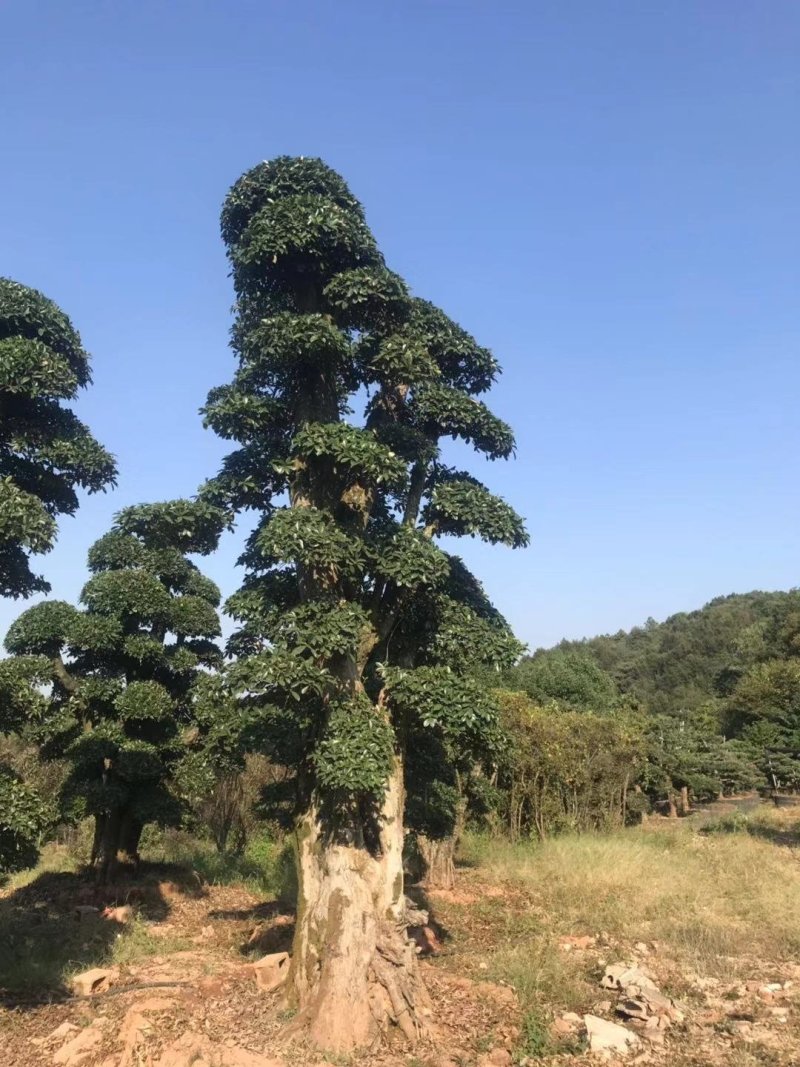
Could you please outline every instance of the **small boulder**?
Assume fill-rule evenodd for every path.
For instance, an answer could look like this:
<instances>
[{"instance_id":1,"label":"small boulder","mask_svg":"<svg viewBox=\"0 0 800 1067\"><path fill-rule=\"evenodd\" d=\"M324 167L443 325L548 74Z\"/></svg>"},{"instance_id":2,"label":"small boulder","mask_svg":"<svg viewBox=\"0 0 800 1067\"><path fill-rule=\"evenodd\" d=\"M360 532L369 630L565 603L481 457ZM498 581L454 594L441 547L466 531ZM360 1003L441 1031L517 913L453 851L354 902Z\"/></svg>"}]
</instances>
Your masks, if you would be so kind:
<instances>
[{"instance_id":1,"label":"small boulder","mask_svg":"<svg viewBox=\"0 0 800 1067\"><path fill-rule=\"evenodd\" d=\"M253 964L254 971L258 988L265 992L270 992L278 988L285 980L288 974L290 957L287 952L271 953Z\"/></svg>"},{"instance_id":2,"label":"small boulder","mask_svg":"<svg viewBox=\"0 0 800 1067\"><path fill-rule=\"evenodd\" d=\"M89 1052L102 1042L103 1038L101 1031L93 1026L90 1026L80 1032L53 1055L53 1064L57 1067L72 1067L82 1062L88 1058Z\"/></svg>"},{"instance_id":3,"label":"small boulder","mask_svg":"<svg viewBox=\"0 0 800 1067\"><path fill-rule=\"evenodd\" d=\"M423 925L411 927L407 930L409 939L415 943L418 954L429 955L436 955L439 950L439 942L434 931L430 926Z\"/></svg>"},{"instance_id":4,"label":"small boulder","mask_svg":"<svg viewBox=\"0 0 800 1067\"><path fill-rule=\"evenodd\" d=\"M119 972L113 969L95 968L75 976L72 980L72 988L77 996L90 996L106 991L116 980L119 976Z\"/></svg>"},{"instance_id":5,"label":"small boulder","mask_svg":"<svg viewBox=\"0 0 800 1067\"><path fill-rule=\"evenodd\" d=\"M572 1034L574 1031L574 1026L564 1018L561 1017L554 1020L551 1026L551 1030L558 1036L564 1036Z\"/></svg>"},{"instance_id":6,"label":"small boulder","mask_svg":"<svg viewBox=\"0 0 800 1067\"><path fill-rule=\"evenodd\" d=\"M641 969L631 964L615 964L607 966L600 983L603 988L627 992L631 986L635 986L640 990L652 990L658 992L657 987L650 977Z\"/></svg>"},{"instance_id":7,"label":"small boulder","mask_svg":"<svg viewBox=\"0 0 800 1067\"><path fill-rule=\"evenodd\" d=\"M637 1047L640 1043L639 1038L625 1027L593 1015L584 1015L584 1024L586 1028L590 1052L617 1052L624 1053Z\"/></svg>"},{"instance_id":8,"label":"small boulder","mask_svg":"<svg viewBox=\"0 0 800 1067\"><path fill-rule=\"evenodd\" d=\"M407 926L424 926L428 924L429 920L429 912L417 906L413 900L409 897L405 895L404 902L404 920Z\"/></svg>"}]
</instances>

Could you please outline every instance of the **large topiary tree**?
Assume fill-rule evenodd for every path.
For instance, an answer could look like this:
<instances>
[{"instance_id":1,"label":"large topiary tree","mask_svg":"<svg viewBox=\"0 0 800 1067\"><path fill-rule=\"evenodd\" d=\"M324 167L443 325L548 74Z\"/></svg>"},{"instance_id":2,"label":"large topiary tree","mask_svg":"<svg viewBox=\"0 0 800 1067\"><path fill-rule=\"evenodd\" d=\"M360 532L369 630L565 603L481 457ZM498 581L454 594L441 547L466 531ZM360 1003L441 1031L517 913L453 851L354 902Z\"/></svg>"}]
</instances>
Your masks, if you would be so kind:
<instances>
[{"instance_id":1,"label":"large topiary tree","mask_svg":"<svg viewBox=\"0 0 800 1067\"><path fill-rule=\"evenodd\" d=\"M89 568L92 575L81 593L82 611L63 601L45 601L25 611L10 628L5 645L15 658L4 663L34 683L28 695L29 721L46 757L66 758L71 766L61 798L63 816L73 819L94 815L96 828L92 857L103 880L120 852L136 858L142 827L149 822L173 823L179 814L178 798L170 785L203 737L194 709L195 687L204 669L220 667L222 655L214 639L219 635L218 589L185 554L209 551L219 535L219 513L208 504L184 501L124 508L112 529L89 549ZM45 678L52 686L46 699L36 686Z\"/></svg>"},{"instance_id":2,"label":"large topiary tree","mask_svg":"<svg viewBox=\"0 0 800 1067\"><path fill-rule=\"evenodd\" d=\"M0 278L0 596L23 597L50 590L47 581L31 572L28 555L50 551L55 540L57 515L74 513L78 506L76 487L94 492L114 483L116 472L113 458L92 436L87 428L62 402L74 398L91 380L88 357L69 319L54 303L35 290L5 278Z\"/></svg>"},{"instance_id":3,"label":"large topiary tree","mask_svg":"<svg viewBox=\"0 0 800 1067\"><path fill-rule=\"evenodd\" d=\"M240 659L219 682L218 700L236 700L251 743L277 762L297 769L288 803L296 828L299 898L289 990L299 1010L294 1026L308 1026L312 1041L340 1051L371 1042L377 1028L393 1019L411 1039L425 1022L426 999L404 931L403 852L406 789L417 816L442 818L456 765L478 760L497 735L496 708L481 686L461 671L465 661L507 666L520 648L466 566L436 545L436 537L469 535L517 547L528 541L521 519L471 475L447 466L439 447L443 438L461 439L492 460L512 455L512 430L475 397L488 389L499 370L493 355L433 305L410 296L404 282L386 267L359 205L340 176L318 160L284 157L258 165L234 184L223 207L222 226L238 301L232 343L239 365L231 384L212 390L204 413L208 425L238 444L204 494L217 505L259 514L242 559L247 577L227 607L242 625L229 647Z\"/></svg>"}]
</instances>

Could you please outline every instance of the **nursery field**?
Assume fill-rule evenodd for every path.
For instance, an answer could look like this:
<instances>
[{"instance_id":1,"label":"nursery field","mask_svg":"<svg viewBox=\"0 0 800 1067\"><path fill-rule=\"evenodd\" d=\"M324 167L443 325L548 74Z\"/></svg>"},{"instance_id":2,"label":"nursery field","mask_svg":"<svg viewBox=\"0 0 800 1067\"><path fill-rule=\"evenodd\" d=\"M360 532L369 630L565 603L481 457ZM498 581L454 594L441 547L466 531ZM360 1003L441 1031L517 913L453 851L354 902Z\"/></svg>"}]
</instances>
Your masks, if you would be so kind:
<instances>
[{"instance_id":1,"label":"nursery field","mask_svg":"<svg viewBox=\"0 0 800 1067\"><path fill-rule=\"evenodd\" d=\"M651 819L645 827L516 844L477 835L465 838L454 890L409 890L416 903L429 912L428 925L409 931L418 942L437 1038L409 1050L394 1030L380 1047L352 1057L322 1057L286 1034L292 1018L258 961L290 948L294 918L291 858L285 846L258 839L238 859L221 859L208 846L176 833L152 839L139 876L98 890L80 873L81 844L47 846L39 867L8 880L0 897L0 1059L7 1064L95 1067L267 1067L349 1063L417 1067L487 1067L531 1063L628 1062L680 1067L787 1067L800 1061L800 828L795 814L765 808L745 815L732 808L713 819ZM618 1025L631 1037L628 1046L593 1052L607 1039L619 1042Z\"/></svg>"}]
</instances>

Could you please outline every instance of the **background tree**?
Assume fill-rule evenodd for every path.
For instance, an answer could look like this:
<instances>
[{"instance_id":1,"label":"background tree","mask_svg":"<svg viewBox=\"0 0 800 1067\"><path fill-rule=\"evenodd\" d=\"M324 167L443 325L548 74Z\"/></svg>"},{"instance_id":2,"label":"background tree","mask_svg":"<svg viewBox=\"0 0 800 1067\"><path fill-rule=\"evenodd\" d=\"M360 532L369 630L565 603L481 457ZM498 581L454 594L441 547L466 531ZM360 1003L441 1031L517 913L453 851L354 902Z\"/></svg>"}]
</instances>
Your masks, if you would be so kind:
<instances>
[{"instance_id":1,"label":"background tree","mask_svg":"<svg viewBox=\"0 0 800 1067\"><path fill-rule=\"evenodd\" d=\"M221 666L221 654L213 639L219 635L218 590L185 555L210 550L219 534L220 514L207 504L177 501L126 508L118 515L112 530L93 545L88 556L92 576L81 593L82 611L62 601L45 601L25 611L10 628L5 645L15 658L4 663L5 669L30 680L28 711L44 757L64 757L70 763L61 798L62 816L71 820L94 815L96 828L92 858L104 879L120 851L136 858L142 828L147 822L173 823L179 815L178 799L170 783L202 735L194 710L194 691L202 669ZM51 688L46 698L36 686L46 679Z\"/></svg>"},{"instance_id":2,"label":"background tree","mask_svg":"<svg viewBox=\"0 0 800 1067\"><path fill-rule=\"evenodd\" d=\"M53 821L55 812L52 803L30 786L6 758L0 758L0 875L35 864L41 836ZM0 661L0 734L14 734L22 730L27 722L43 710L45 698L41 690L47 683L49 677L48 662L42 657L26 657L14 661L8 660Z\"/></svg>"},{"instance_id":3,"label":"background tree","mask_svg":"<svg viewBox=\"0 0 800 1067\"><path fill-rule=\"evenodd\" d=\"M772 659L755 665L742 677L728 701L725 710L725 728L730 735L740 739L772 790L800 788L800 659L793 654L789 659Z\"/></svg>"},{"instance_id":4,"label":"background tree","mask_svg":"<svg viewBox=\"0 0 800 1067\"><path fill-rule=\"evenodd\" d=\"M557 648L545 652L541 650L531 657L526 657L515 667L504 674L504 685L526 692L533 701L540 704L556 701L565 708L600 711L614 706L619 701L619 693L613 678L586 652Z\"/></svg>"},{"instance_id":5,"label":"background tree","mask_svg":"<svg viewBox=\"0 0 800 1067\"><path fill-rule=\"evenodd\" d=\"M0 277L0 596L23 597L50 590L47 581L31 572L28 557L52 549L56 534L56 516L75 513L78 506L76 486L93 493L115 482L115 462L62 401L73 399L91 380L88 357L77 334L66 315L40 292Z\"/></svg>"},{"instance_id":6,"label":"background tree","mask_svg":"<svg viewBox=\"0 0 800 1067\"><path fill-rule=\"evenodd\" d=\"M477 535L493 543L524 545L528 539L518 516L469 474L448 467L439 451L441 438L461 439L490 459L509 457L514 447L512 431L475 397L489 388L499 369L492 355L433 305L410 297L402 279L387 269L358 203L340 177L318 160L283 158L255 166L234 185L223 207L222 226L238 299L232 344L239 366L232 383L212 391L204 414L208 425L239 444L204 495L215 504L259 514L242 559L245 582L227 605L242 626L229 646L241 658L217 685L217 701L236 700L252 746L297 774L280 790L297 832L299 898L290 987L300 1010L296 1022L319 1044L342 1051L371 1041L377 1028L393 1018L412 1039L425 1018L426 998L403 927L403 821L406 781L416 797L448 774L455 754L473 763L496 735L496 709L483 688L451 665L456 646L486 642L484 657L508 665L519 648L465 566L433 543L437 535ZM360 426L350 421L354 403L365 406ZM444 767L419 757L435 750Z\"/></svg>"},{"instance_id":7,"label":"background tree","mask_svg":"<svg viewBox=\"0 0 800 1067\"><path fill-rule=\"evenodd\" d=\"M499 691L498 696L502 710L502 722L507 741L497 756L495 808L512 839L535 835L542 839L558 832L599 830L626 823L629 795L645 761L645 741L641 717L625 712L565 711L555 703L542 707L522 692Z\"/></svg>"}]
</instances>

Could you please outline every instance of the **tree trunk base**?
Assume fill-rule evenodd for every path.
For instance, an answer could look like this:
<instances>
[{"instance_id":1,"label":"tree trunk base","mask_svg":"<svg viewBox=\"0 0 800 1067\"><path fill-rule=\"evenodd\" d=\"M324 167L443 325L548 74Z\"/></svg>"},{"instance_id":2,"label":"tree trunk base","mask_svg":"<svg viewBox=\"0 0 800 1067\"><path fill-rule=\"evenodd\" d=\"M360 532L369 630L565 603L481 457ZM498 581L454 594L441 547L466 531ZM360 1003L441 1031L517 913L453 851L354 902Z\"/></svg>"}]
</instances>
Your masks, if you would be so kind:
<instances>
[{"instance_id":1,"label":"tree trunk base","mask_svg":"<svg viewBox=\"0 0 800 1067\"><path fill-rule=\"evenodd\" d=\"M313 807L298 821L296 837L299 893L293 952L286 997L299 1010L288 1031L305 1037L322 1050L340 1054L374 1046L388 1028L394 1024L412 1045L428 1032L432 1007L418 968L415 945L407 939L403 879L402 778L398 772L390 780L379 816L372 823L360 818L331 828Z\"/></svg>"},{"instance_id":2,"label":"tree trunk base","mask_svg":"<svg viewBox=\"0 0 800 1067\"><path fill-rule=\"evenodd\" d=\"M435 1038L430 997L419 973L414 945L394 930L387 929L381 933L367 972L365 997L359 1004L355 1004L345 989L335 993L322 982L311 994L284 1031L286 1037L305 1040L325 1051L344 1055L358 1049L375 1048L392 1027L398 1027L408 1045L415 1046L419 1041Z\"/></svg>"},{"instance_id":3,"label":"tree trunk base","mask_svg":"<svg viewBox=\"0 0 800 1067\"><path fill-rule=\"evenodd\" d=\"M422 885L431 888L450 890L455 887L456 879L455 859L456 843L455 835L440 839L431 839L420 834L417 838L417 846L423 862L424 869L421 880Z\"/></svg>"}]
</instances>

